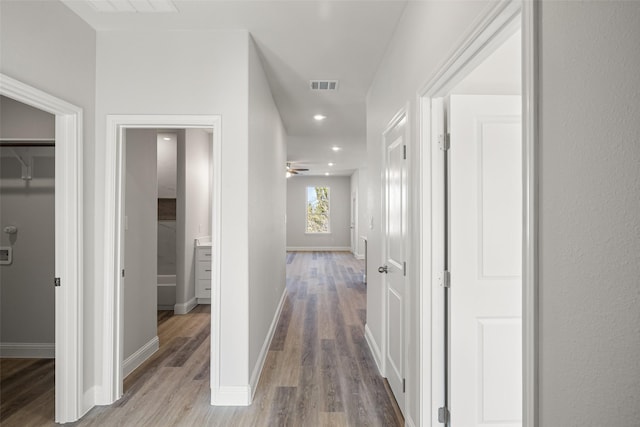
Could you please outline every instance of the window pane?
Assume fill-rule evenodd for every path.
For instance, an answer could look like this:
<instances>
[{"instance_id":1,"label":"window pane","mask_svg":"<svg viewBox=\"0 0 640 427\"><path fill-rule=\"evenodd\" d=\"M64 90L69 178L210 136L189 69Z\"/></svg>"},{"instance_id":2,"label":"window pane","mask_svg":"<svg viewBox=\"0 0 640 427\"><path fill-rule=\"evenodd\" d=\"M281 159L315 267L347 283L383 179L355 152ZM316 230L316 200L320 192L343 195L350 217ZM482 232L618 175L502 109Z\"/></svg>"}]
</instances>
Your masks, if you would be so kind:
<instances>
[{"instance_id":1,"label":"window pane","mask_svg":"<svg viewBox=\"0 0 640 427\"><path fill-rule=\"evenodd\" d=\"M330 231L329 226L329 187L307 187L306 225L306 233L327 233Z\"/></svg>"}]
</instances>

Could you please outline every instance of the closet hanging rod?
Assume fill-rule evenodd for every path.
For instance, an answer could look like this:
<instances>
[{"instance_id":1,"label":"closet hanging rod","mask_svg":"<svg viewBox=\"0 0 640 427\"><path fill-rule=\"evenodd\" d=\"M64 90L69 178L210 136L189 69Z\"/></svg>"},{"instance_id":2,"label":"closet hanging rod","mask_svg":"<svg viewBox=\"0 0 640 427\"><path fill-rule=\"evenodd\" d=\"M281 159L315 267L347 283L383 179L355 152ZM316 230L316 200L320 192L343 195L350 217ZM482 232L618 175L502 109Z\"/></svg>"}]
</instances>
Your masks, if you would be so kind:
<instances>
[{"instance_id":1,"label":"closet hanging rod","mask_svg":"<svg viewBox=\"0 0 640 427\"><path fill-rule=\"evenodd\" d=\"M39 142L8 142L0 141L0 147L55 147L55 142L43 142L45 141Z\"/></svg>"}]
</instances>

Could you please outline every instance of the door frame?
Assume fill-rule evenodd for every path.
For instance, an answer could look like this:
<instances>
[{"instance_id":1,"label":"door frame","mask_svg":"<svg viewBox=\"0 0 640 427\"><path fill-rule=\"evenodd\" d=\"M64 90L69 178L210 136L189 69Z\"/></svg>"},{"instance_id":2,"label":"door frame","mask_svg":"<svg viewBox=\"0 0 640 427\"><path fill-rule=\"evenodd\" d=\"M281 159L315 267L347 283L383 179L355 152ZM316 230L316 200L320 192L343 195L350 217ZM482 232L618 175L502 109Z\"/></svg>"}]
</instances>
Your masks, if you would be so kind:
<instances>
[{"instance_id":1,"label":"door frame","mask_svg":"<svg viewBox=\"0 0 640 427\"><path fill-rule=\"evenodd\" d=\"M84 414L83 371L84 362L83 353L84 314L83 309L83 173L83 112L81 108L3 74L0 74L0 94L25 104L55 115L55 252L64 256L55 256L55 276L61 278L61 286L56 287L55 308L55 422L64 423L77 420Z\"/></svg>"},{"instance_id":2,"label":"door frame","mask_svg":"<svg viewBox=\"0 0 640 427\"><path fill-rule=\"evenodd\" d=\"M463 41L417 96L418 114L420 126L420 174L419 181L422 204L420 208L420 282L425 284L420 300L420 331L421 347L420 370L420 394L425 404L421 405L421 420L429 420L427 425L438 425L438 407L444 403L443 374L438 375L444 364L444 346L440 329L445 328L441 315L444 298L441 286L444 257L445 198L444 191L444 154L439 148L439 112L433 106L441 103L444 96L499 45L514 26L520 28L522 33L522 97L523 155L523 195L522 300L523 350L523 427L534 427L538 425L538 331L537 327L538 307L537 285L538 275L538 165L537 160L538 92L538 0L503 0L497 4L489 6L464 37Z\"/></svg>"},{"instance_id":3,"label":"door frame","mask_svg":"<svg viewBox=\"0 0 640 427\"><path fill-rule=\"evenodd\" d=\"M409 106L405 105L402 109L395 114L382 133L382 139L381 196L381 223L382 229L381 250L382 256L380 265L385 265L387 245L386 241L387 207L388 197L387 193L386 168L388 160L387 153L388 136L398 124L404 124L404 144L407 155L405 166L406 178L404 193L405 201L403 241L405 263L410 259L411 251L410 239L407 237L411 235L409 216L411 205L410 192L411 184L411 164L408 159L410 147L409 118ZM389 307L388 298L389 287L386 274L382 274L382 283L384 295L382 299L382 315L383 319L381 359L378 364L379 369L383 377L388 378L387 363L388 341L389 337L388 330L388 311ZM411 281L411 270L407 268L407 273L404 277L405 294L403 298L403 357L403 370L406 371L409 356L408 341L409 311L407 303L408 285ZM407 393L403 393L402 412L407 414ZM394 397L399 400L399 396Z\"/></svg>"},{"instance_id":4,"label":"door frame","mask_svg":"<svg viewBox=\"0 0 640 427\"><path fill-rule=\"evenodd\" d=\"M123 396L123 296L121 271L123 267L121 254L124 249L122 235L123 213L121 208L124 195L123 176L126 172L123 167L125 158L123 139L126 129L175 129L204 128L213 130L212 154L212 196L211 200L212 222L212 269L217 274L212 274L211 323L211 357L210 361L211 389L215 390L219 389L220 371L220 297L221 277L220 273L221 221L221 169L222 161L221 116L217 115L107 115L106 151L104 160L106 189L105 194L105 228L104 232L105 250L105 274L103 298L104 325L103 332L103 344L104 348L102 378L104 386L99 404L111 404Z\"/></svg>"}]
</instances>

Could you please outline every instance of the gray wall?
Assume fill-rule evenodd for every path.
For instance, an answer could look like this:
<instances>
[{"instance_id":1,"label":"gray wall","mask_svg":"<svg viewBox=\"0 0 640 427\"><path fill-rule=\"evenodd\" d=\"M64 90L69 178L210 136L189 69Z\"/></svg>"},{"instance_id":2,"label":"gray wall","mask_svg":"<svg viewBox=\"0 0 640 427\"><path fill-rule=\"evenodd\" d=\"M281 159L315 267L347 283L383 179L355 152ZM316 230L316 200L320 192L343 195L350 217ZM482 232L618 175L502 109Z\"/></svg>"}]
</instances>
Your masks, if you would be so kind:
<instances>
[{"instance_id":1,"label":"gray wall","mask_svg":"<svg viewBox=\"0 0 640 427\"><path fill-rule=\"evenodd\" d=\"M48 148L0 148L0 246L13 247L13 264L0 266L0 344L44 344L53 345L55 341L55 296L52 281L55 274L54 178L55 168L54 147ZM55 138L55 117L48 113L38 110L5 97L0 97L0 138ZM26 160L32 155L34 163L32 181L21 180L22 172L20 162L13 156L13 150ZM19 233L11 235L3 232L4 226L17 226Z\"/></svg>"},{"instance_id":2,"label":"gray wall","mask_svg":"<svg viewBox=\"0 0 640 427\"><path fill-rule=\"evenodd\" d=\"M195 271L194 258L195 254L194 243L196 238L211 235L211 199L210 192L212 144L212 135L201 129L187 129L178 132L177 207L176 235L177 239L177 277L176 304L192 303L195 296Z\"/></svg>"},{"instance_id":3,"label":"gray wall","mask_svg":"<svg viewBox=\"0 0 640 427\"><path fill-rule=\"evenodd\" d=\"M295 248L306 249L320 248L349 250L351 244L350 239L350 210L351 184L349 176L293 176L287 180L287 248L291 249ZM305 234L306 218L306 189L310 186L330 186L330 234Z\"/></svg>"},{"instance_id":4,"label":"gray wall","mask_svg":"<svg viewBox=\"0 0 640 427\"><path fill-rule=\"evenodd\" d=\"M249 231L249 362L248 366L252 388L257 385L258 367L259 357L285 287L285 216L286 188L284 172L286 161L286 138L285 131L271 93L259 55L252 40L250 40L249 53L249 193L248 199L250 216L248 223Z\"/></svg>"},{"instance_id":5,"label":"gray wall","mask_svg":"<svg viewBox=\"0 0 640 427\"><path fill-rule=\"evenodd\" d=\"M59 1L2 2L0 4L0 50L2 59L0 69L3 73L83 108L83 163L84 195L83 199L84 233L83 297L85 318L83 327L84 391L89 391L95 384L95 368L101 357L96 350L96 321L101 312L95 308L97 290L102 289L100 281L96 281L94 260L96 247L100 247L101 234L96 238L96 233L102 231L102 227L95 229L96 211L94 207L95 185L95 147L94 143L95 129L94 125L96 98L96 32ZM87 406L92 405L93 397L89 394L86 401Z\"/></svg>"},{"instance_id":6,"label":"gray wall","mask_svg":"<svg viewBox=\"0 0 640 427\"><path fill-rule=\"evenodd\" d=\"M640 2L541 2L540 151L540 271L540 418L542 426L591 426L612 425L632 427L640 424L640 176Z\"/></svg>"},{"instance_id":7,"label":"gray wall","mask_svg":"<svg viewBox=\"0 0 640 427\"><path fill-rule=\"evenodd\" d=\"M156 129L128 129L126 133L126 148L125 237L125 269L126 273L124 281L124 360L157 336L157 283L157 258L156 254L157 242L157 159L156 154L157 150Z\"/></svg>"}]
</instances>

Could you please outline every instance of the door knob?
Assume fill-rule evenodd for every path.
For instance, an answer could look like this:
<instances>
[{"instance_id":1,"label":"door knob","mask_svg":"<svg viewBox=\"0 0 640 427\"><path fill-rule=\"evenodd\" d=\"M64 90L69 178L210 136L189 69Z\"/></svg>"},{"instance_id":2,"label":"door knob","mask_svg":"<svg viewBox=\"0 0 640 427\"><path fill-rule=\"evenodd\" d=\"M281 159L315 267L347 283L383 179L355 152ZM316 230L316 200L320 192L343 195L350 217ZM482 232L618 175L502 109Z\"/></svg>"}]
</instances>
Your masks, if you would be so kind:
<instances>
[{"instance_id":1,"label":"door knob","mask_svg":"<svg viewBox=\"0 0 640 427\"><path fill-rule=\"evenodd\" d=\"M378 272L381 273L388 273L388 266L386 265L382 266L381 265L378 269Z\"/></svg>"}]
</instances>

